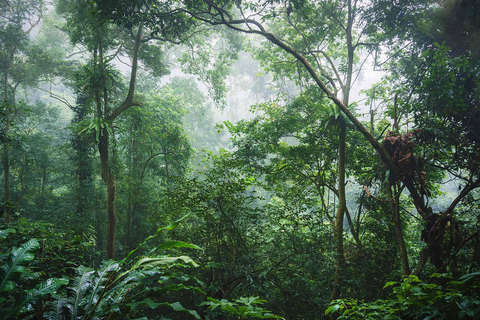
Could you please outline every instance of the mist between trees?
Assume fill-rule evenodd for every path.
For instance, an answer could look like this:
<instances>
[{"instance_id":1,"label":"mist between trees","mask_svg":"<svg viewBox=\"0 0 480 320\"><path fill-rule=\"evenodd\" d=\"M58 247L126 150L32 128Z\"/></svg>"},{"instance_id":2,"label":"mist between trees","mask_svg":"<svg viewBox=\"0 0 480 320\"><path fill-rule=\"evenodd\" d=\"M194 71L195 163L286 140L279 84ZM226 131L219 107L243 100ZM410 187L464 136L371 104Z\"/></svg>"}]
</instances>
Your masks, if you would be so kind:
<instances>
[{"instance_id":1,"label":"mist between trees","mask_svg":"<svg viewBox=\"0 0 480 320\"><path fill-rule=\"evenodd\" d=\"M480 168L480 3L476 0L402 0L398 1L326 0L235 0L56 0L7 0L0 2L1 141L2 165L0 232L0 314L6 319L480 319L480 210L479 206Z\"/></svg>"}]
</instances>

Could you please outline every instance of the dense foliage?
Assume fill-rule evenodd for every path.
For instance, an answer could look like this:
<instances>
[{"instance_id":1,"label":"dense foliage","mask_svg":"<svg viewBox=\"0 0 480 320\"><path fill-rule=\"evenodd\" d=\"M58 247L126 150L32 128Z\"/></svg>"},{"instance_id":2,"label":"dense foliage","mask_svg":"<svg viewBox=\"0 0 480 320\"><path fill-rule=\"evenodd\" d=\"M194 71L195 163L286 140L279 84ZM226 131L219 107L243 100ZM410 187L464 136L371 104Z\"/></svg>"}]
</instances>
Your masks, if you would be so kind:
<instances>
[{"instance_id":1,"label":"dense foliage","mask_svg":"<svg viewBox=\"0 0 480 320\"><path fill-rule=\"evenodd\" d=\"M480 4L479 0L323 1L297 0L276 1L268 0L59 0L49 3L39 0L9 0L0 2L0 135L2 163L0 230L0 316L10 319L480 319L480 126Z\"/></svg>"}]
</instances>

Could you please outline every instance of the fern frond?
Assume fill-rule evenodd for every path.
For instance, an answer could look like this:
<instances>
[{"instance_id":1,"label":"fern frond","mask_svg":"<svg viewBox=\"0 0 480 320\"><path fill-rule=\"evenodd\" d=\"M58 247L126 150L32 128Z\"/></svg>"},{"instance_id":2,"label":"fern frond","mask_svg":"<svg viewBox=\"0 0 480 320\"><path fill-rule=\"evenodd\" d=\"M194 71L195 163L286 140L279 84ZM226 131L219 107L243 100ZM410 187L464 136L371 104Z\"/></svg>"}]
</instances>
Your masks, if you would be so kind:
<instances>
[{"instance_id":1,"label":"fern frond","mask_svg":"<svg viewBox=\"0 0 480 320\"><path fill-rule=\"evenodd\" d=\"M6 262L0 269L0 294L7 292L13 289L21 275L26 269L30 263L34 258L35 251L39 248L39 244L36 239L32 239L20 247L12 250L8 257Z\"/></svg>"}]
</instances>

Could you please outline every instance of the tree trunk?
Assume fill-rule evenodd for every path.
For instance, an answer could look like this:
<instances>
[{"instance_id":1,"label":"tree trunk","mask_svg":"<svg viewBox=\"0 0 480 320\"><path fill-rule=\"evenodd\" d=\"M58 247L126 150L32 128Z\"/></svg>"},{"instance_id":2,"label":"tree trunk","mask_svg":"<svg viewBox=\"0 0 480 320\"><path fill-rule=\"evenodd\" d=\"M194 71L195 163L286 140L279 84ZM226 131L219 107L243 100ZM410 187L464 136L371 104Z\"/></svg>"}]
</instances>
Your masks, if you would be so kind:
<instances>
[{"instance_id":1,"label":"tree trunk","mask_svg":"<svg viewBox=\"0 0 480 320\"><path fill-rule=\"evenodd\" d=\"M340 119L339 126L339 144L338 183L338 196L339 200L338 207L336 214L336 224L334 234L336 245L336 249L337 261L332 295L332 299L339 299L341 295L341 289L343 285L343 275L345 263L343 240L344 218L346 206L345 187L345 174L346 152L346 125L344 121Z\"/></svg>"},{"instance_id":2,"label":"tree trunk","mask_svg":"<svg viewBox=\"0 0 480 320\"><path fill-rule=\"evenodd\" d=\"M338 125L339 129L339 145L338 168L338 192L339 202L336 217L336 226L334 235L336 243L337 264L336 266L335 277L332 295L332 299L339 299L341 296L341 291L343 284L343 275L345 264L344 248L343 239L344 219L346 208L345 177L346 169L346 123L344 119L339 117ZM348 0L348 6L346 34L347 49L348 53L346 79L345 83L342 89L343 93L343 105L348 106L353 74L354 52L354 48L352 44L352 29L354 17L351 0Z\"/></svg>"},{"instance_id":3,"label":"tree trunk","mask_svg":"<svg viewBox=\"0 0 480 320\"><path fill-rule=\"evenodd\" d=\"M9 145L8 138L5 138L8 140L4 142L4 148L3 152L2 159L4 174L4 187L5 191L4 204L4 211L6 215L6 223L11 223L11 214L12 212L10 196L11 192L10 191L10 184L9 179L10 175L9 170ZM9 129L8 121L5 129L5 133L8 133Z\"/></svg>"},{"instance_id":4,"label":"tree trunk","mask_svg":"<svg viewBox=\"0 0 480 320\"><path fill-rule=\"evenodd\" d=\"M411 273L409 265L408 256L403 234L401 218L400 213L400 200L399 189L395 188L395 184L389 179L389 181L386 188L393 220L394 224L397 242L399 247L403 273L404 275L408 275Z\"/></svg>"},{"instance_id":5,"label":"tree trunk","mask_svg":"<svg viewBox=\"0 0 480 320\"><path fill-rule=\"evenodd\" d=\"M98 149L99 149L101 166L101 175L103 180L107 187L107 245L106 243L107 251L107 259L114 259L115 257L116 219L115 201L116 199L116 180L109 162L109 135L107 130L103 129L99 138Z\"/></svg>"},{"instance_id":6,"label":"tree trunk","mask_svg":"<svg viewBox=\"0 0 480 320\"><path fill-rule=\"evenodd\" d=\"M46 183L47 179L46 166L42 166L42 187L41 194L42 198L45 198L46 194Z\"/></svg>"},{"instance_id":7,"label":"tree trunk","mask_svg":"<svg viewBox=\"0 0 480 320\"><path fill-rule=\"evenodd\" d=\"M112 174L107 183L107 210L108 218L107 241L107 259L115 259L115 253L116 231L116 210L115 206L116 194L116 180Z\"/></svg>"},{"instance_id":8,"label":"tree trunk","mask_svg":"<svg viewBox=\"0 0 480 320\"><path fill-rule=\"evenodd\" d=\"M137 192L138 180L137 182L138 173L136 169L137 167L137 144L136 137L134 134L134 127L133 124L130 128L130 146L128 159L129 173L129 180L128 191L127 195L128 207L127 231L126 238L126 245L127 251L130 251L131 243L131 232L132 228L133 220L135 213L137 202L136 196Z\"/></svg>"},{"instance_id":9,"label":"tree trunk","mask_svg":"<svg viewBox=\"0 0 480 320\"><path fill-rule=\"evenodd\" d=\"M77 181L76 188L76 200L77 204L76 209L76 214L81 217L84 217L88 209L88 205L87 204L93 201L92 186L92 166L89 153L90 151L90 141L88 136L84 135L74 135L71 140L73 145L74 153L71 159L75 162L76 170L76 177ZM74 110L74 117L72 121L73 124L77 124L83 121L87 118L87 100L88 98L85 94L79 93Z\"/></svg>"},{"instance_id":10,"label":"tree trunk","mask_svg":"<svg viewBox=\"0 0 480 320\"><path fill-rule=\"evenodd\" d=\"M11 214L12 212L10 196L10 184L9 179L10 175L9 170L9 138L8 136L10 128L10 112L8 102L8 66L6 71L5 69L4 82L4 109L6 117L6 122L4 130L4 137L2 161L3 165L4 173L4 187L5 191L4 204L4 210L6 217L6 222L7 224L11 222Z\"/></svg>"}]
</instances>

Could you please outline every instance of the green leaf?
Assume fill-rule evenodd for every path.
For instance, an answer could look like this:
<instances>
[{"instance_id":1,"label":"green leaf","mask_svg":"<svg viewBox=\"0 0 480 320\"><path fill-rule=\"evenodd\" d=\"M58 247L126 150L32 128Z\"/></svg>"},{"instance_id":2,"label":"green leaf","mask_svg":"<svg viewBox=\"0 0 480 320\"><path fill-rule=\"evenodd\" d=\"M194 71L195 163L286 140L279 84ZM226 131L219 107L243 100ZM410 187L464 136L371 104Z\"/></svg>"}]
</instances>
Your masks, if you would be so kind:
<instances>
[{"instance_id":1,"label":"green leaf","mask_svg":"<svg viewBox=\"0 0 480 320\"><path fill-rule=\"evenodd\" d=\"M14 233L16 233L16 230L12 229L3 229L5 230L0 230L0 239L5 239L7 238L9 234Z\"/></svg>"},{"instance_id":2,"label":"green leaf","mask_svg":"<svg viewBox=\"0 0 480 320\"><path fill-rule=\"evenodd\" d=\"M97 274L93 281L93 288L91 289L89 301L85 309L85 313L87 314L91 312L90 308L94 307L97 303L100 298L101 293L103 292L107 284L109 279L111 279L111 275L117 271L120 265L114 261L110 261L105 262L102 266L102 268Z\"/></svg>"},{"instance_id":3,"label":"green leaf","mask_svg":"<svg viewBox=\"0 0 480 320\"><path fill-rule=\"evenodd\" d=\"M64 298L58 298L53 305L54 309L50 312L45 313L45 318L49 320L64 320L66 319L64 311L65 306L67 302L68 301Z\"/></svg>"},{"instance_id":4,"label":"green leaf","mask_svg":"<svg viewBox=\"0 0 480 320\"><path fill-rule=\"evenodd\" d=\"M164 227L158 228L154 235L152 235L146 238L138 247L131 251L129 253L120 263L121 264L125 263L128 258L143 246L150 240L156 237L160 234L161 231L166 230L171 230L175 229L179 225L181 221L187 218L190 214L188 214L169 224L168 226Z\"/></svg>"},{"instance_id":5,"label":"green leaf","mask_svg":"<svg viewBox=\"0 0 480 320\"><path fill-rule=\"evenodd\" d=\"M467 274L459 278L459 281L462 281L464 283L470 282L472 280L476 278L480 279L480 272L477 272L473 273Z\"/></svg>"},{"instance_id":6,"label":"green leaf","mask_svg":"<svg viewBox=\"0 0 480 320\"><path fill-rule=\"evenodd\" d=\"M383 289L388 288L386 287L392 286L397 284L397 282L391 281L392 282L388 282L384 285Z\"/></svg>"},{"instance_id":7,"label":"green leaf","mask_svg":"<svg viewBox=\"0 0 480 320\"><path fill-rule=\"evenodd\" d=\"M193 316L197 319L201 319L201 318L198 313L194 310L190 310L183 307L180 302L176 302L169 305L174 309L172 310L186 312Z\"/></svg>"},{"instance_id":8,"label":"green leaf","mask_svg":"<svg viewBox=\"0 0 480 320\"><path fill-rule=\"evenodd\" d=\"M21 312L24 307L40 298L51 294L55 294L60 287L68 284L68 279L58 278L51 278L38 285L32 290L27 290L25 295L22 300L19 301L6 317L7 318L14 316L18 316Z\"/></svg>"},{"instance_id":9,"label":"green leaf","mask_svg":"<svg viewBox=\"0 0 480 320\"><path fill-rule=\"evenodd\" d=\"M190 257L186 256L179 256L177 257L172 257L150 258L143 258L138 261L133 265L131 270L137 269L138 268L142 268L143 270L148 269L154 268L158 266L163 265L167 266L173 264L179 260L181 260L185 263L190 263L194 266L198 266Z\"/></svg>"},{"instance_id":10,"label":"green leaf","mask_svg":"<svg viewBox=\"0 0 480 320\"><path fill-rule=\"evenodd\" d=\"M171 240L173 241L168 241L164 243L157 247L159 249L163 249L182 248L186 248L201 249L199 246L181 241L177 241Z\"/></svg>"},{"instance_id":11,"label":"green leaf","mask_svg":"<svg viewBox=\"0 0 480 320\"><path fill-rule=\"evenodd\" d=\"M160 306L165 305L165 303L158 303L154 301L149 298L146 298L146 299L139 301L129 303L125 304L133 309L136 309L137 306L142 305L146 305L151 308L154 309L155 309Z\"/></svg>"},{"instance_id":12,"label":"green leaf","mask_svg":"<svg viewBox=\"0 0 480 320\"><path fill-rule=\"evenodd\" d=\"M0 269L0 293L9 291L13 289L21 275L26 269L30 263L34 258L34 252L39 248L39 244L36 239L32 239L20 247L20 248L12 250L7 259L5 263Z\"/></svg>"},{"instance_id":13,"label":"green leaf","mask_svg":"<svg viewBox=\"0 0 480 320\"><path fill-rule=\"evenodd\" d=\"M336 305L332 305L327 308L325 312L325 315L327 315L331 313L333 313L340 309L340 305L338 304L334 304Z\"/></svg>"},{"instance_id":14,"label":"green leaf","mask_svg":"<svg viewBox=\"0 0 480 320\"><path fill-rule=\"evenodd\" d=\"M86 303L84 299L86 292L90 289L91 285L91 279L94 273L91 269L83 266L80 266L77 270L78 275L73 282L73 287L67 288L68 292L70 293L68 306L71 311L72 315L72 319L76 319L79 309L79 308L82 303Z\"/></svg>"}]
</instances>

